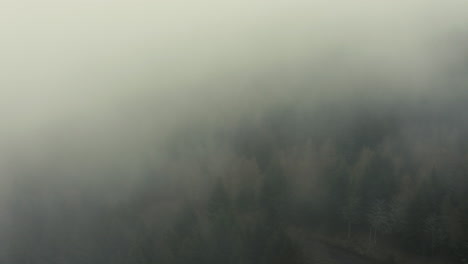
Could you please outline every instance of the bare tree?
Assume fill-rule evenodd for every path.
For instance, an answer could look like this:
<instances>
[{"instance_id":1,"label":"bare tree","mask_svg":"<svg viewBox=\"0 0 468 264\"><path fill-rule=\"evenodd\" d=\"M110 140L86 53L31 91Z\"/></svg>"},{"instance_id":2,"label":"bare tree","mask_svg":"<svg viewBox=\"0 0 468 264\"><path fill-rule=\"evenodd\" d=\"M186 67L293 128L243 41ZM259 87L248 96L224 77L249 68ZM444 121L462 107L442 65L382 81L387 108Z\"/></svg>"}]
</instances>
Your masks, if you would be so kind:
<instances>
[{"instance_id":1,"label":"bare tree","mask_svg":"<svg viewBox=\"0 0 468 264\"><path fill-rule=\"evenodd\" d=\"M372 241L375 245L377 241L377 233L381 231L388 232L391 230L391 227L389 215L386 209L385 201L381 200L376 200L372 205L370 211L368 215L369 219L370 228L369 245L371 245Z\"/></svg>"},{"instance_id":2,"label":"bare tree","mask_svg":"<svg viewBox=\"0 0 468 264\"><path fill-rule=\"evenodd\" d=\"M351 237L351 230L352 224L353 224L357 221L358 217L358 212L357 212L359 204L359 198L355 196L357 195L352 194L348 196L348 197L346 205L342 208L342 213L343 217L347 224L347 235L348 241Z\"/></svg>"},{"instance_id":3,"label":"bare tree","mask_svg":"<svg viewBox=\"0 0 468 264\"><path fill-rule=\"evenodd\" d=\"M437 247L441 245L446 239L446 235L442 227L442 217L438 215L434 214L430 214L424 221L424 232L429 236L431 243L430 245L431 255L433 255L436 248Z\"/></svg>"}]
</instances>

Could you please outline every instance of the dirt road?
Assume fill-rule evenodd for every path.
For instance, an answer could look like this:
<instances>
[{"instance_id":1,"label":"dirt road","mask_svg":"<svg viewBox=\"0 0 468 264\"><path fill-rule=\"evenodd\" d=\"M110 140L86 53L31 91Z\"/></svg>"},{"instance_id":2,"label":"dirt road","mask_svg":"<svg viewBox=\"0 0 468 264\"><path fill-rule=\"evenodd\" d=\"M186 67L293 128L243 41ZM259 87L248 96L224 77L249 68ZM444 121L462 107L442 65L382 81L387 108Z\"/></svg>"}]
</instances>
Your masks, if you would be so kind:
<instances>
[{"instance_id":1,"label":"dirt road","mask_svg":"<svg viewBox=\"0 0 468 264\"><path fill-rule=\"evenodd\" d=\"M312 236L303 233L299 234L295 231L292 235L294 239L300 246L304 255L305 263L310 264L375 264L377 263L366 258L340 248L335 247L327 244Z\"/></svg>"}]
</instances>

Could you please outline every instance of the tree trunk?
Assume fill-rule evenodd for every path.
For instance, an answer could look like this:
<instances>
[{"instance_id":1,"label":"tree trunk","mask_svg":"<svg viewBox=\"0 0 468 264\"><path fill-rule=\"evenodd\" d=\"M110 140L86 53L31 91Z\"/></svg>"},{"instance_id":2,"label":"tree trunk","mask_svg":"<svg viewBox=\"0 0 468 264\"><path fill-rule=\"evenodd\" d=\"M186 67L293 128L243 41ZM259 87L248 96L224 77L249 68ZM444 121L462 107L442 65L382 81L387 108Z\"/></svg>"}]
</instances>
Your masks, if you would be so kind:
<instances>
[{"instance_id":1,"label":"tree trunk","mask_svg":"<svg viewBox=\"0 0 468 264\"><path fill-rule=\"evenodd\" d=\"M431 256L435 255L434 254L435 242L435 235L434 233L436 232L432 231L431 234Z\"/></svg>"},{"instance_id":2,"label":"tree trunk","mask_svg":"<svg viewBox=\"0 0 468 264\"><path fill-rule=\"evenodd\" d=\"M370 249L371 248L372 238L372 225L370 228L369 239L369 243L368 248Z\"/></svg>"},{"instance_id":3,"label":"tree trunk","mask_svg":"<svg viewBox=\"0 0 468 264\"><path fill-rule=\"evenodd\" d=\"M374 231L374 244L376 244L377 228L375 228Z\"/></svg>"},{"instance_id":4,"label":"tree trunk","mask_svg":"<svg viewBox=\"0 0 468 264\"><path fill-rule=\"evenodd\" d=\"M352 223L348 222L348 241L350 239L351 235L351 224Z\"/></svg>"}]
</instances>

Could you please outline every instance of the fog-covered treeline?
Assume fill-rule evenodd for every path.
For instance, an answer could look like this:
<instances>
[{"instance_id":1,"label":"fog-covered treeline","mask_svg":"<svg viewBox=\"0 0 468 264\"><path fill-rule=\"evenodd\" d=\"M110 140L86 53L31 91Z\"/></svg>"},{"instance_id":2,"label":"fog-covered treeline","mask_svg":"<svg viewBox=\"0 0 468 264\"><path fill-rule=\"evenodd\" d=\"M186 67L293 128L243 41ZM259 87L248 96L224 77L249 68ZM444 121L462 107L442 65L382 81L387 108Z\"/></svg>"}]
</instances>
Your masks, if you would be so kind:
<instances>
[{"instance_id":1,"label":"fog-covered treeline","mask_svg":"<svg viewBox=\"0 0 468 264\"><path fill-rule=\"evenodd\" d=\"M423 107L410 115L403 102L399 107L381 105L373 107L340 102L341 107L330 104L298 108L294 105L276 106L256 116L247 116L228 126L183 129L167 140L165 161L149 162L141 180L130 194L118 201L99 198L91 189L87 195L73 192L73 188L63 193L50 187L50 182L17 179L14 184L14 195L8 203L11 220L5 258L12 263L106 263L304 263L303 250L288 232L292 228L324 232L348 240L364 237L363 246L370 252L381 243L418 256L442 257L448 261L460 261L466 257L468 204L467 129L464 115L455 116L451 110L439 109L437 114L428 113ZM329 112L325 111L326 107L334 108Z\"/></svg>"},{"instance_id":2,"label":"fog-covered treeline","mask_svg":"<svg viewBox=\"0 0 468 264\"><path fill-rule=\"evenodd\" d=\"M257 263L363 263L468 263L468 1L454 0L356 0L198 1L4 0L0 5L0 264L47 264L120 263L124 264Z\"/></svg>"}]
</instances>

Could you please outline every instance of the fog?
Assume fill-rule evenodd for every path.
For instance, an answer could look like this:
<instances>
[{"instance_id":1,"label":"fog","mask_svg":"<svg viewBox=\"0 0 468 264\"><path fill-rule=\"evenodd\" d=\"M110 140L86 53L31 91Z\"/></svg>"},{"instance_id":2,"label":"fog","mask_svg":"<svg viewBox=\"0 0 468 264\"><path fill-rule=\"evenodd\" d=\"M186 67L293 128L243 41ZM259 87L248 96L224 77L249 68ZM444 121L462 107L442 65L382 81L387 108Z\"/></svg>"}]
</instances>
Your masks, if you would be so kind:
<instances>
[{"instance_id":1,"label":"fog","mask_svg":"<svg viewBox=\"0 0 468 264\"><path fill-rule=\"evenodd\" d=\"M405 179L405 174L415 174L417 185L433 170L442 171L448 185L459 185L454 210L462 223L468 215L465 203L468 119L468 2L455 0L365 1L302 1L298 0L254 1L107 1L3 0L0 6L0 263L118 263L136 263L131 254L117 257L104 245L86 246L89 240L102 241L102 234L93 233L99 222L124 221L123 229L134 230L126 221L143 218L145 228L156 230L157 251L168 243L162 239L172 227L153 218L173 219L185 204L199 208L207 201L220 178L232 197L241 179L283 171L294 204L308 204L314 219L321 219L326 214L327 198L343 191L334 185L328 189L320 179L328 167L342 168L352 175L363 175L368 160L380 155L392 161L394 178ZM461 237L416 249L418 255L457 261L458 248L467 245L468 229L463 224ZM180 253L171 253L157 263L190 263L176 258ZM296 216L301 210L295 205L293 216L323 226L319 220ZM374 196L363 193L363 207L368 208ZM402 188L381 199L406 196ZM131 216L108 216L106 210L125 212ZM364 218L356 221L357 230L367 230ZM72 252L76 245L82 245L83 256ZM248 186L268 186L253 179ZM285 229L300 228L288 220ZM133 244L122 238L124 249ZM397 236L390 232L385 239L390 241ZM251 263L244 259L231 263ZM69 215L84 215L73 220ZM374 255L384 255L376 248Z\"/></svg>"}]
</instances>

